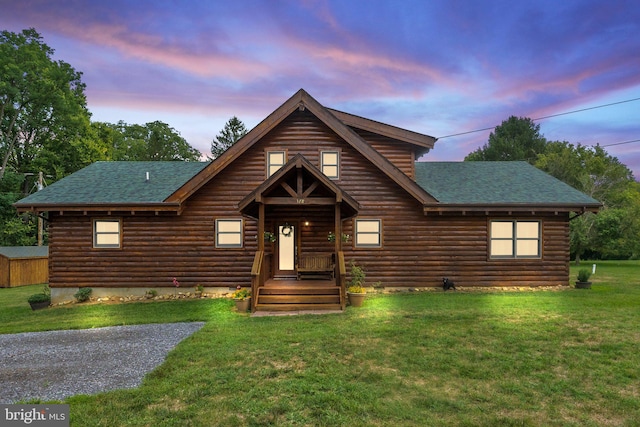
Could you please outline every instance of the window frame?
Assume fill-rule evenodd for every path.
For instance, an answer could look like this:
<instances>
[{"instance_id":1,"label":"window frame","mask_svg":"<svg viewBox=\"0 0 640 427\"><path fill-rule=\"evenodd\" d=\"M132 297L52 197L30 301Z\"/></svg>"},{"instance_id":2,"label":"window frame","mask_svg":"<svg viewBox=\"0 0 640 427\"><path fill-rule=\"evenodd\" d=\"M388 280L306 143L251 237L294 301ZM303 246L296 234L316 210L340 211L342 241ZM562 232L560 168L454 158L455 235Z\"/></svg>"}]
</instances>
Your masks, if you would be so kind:
<instances>
[{"instance_id":1,"label":"window frame","mask_svg":"<svg viewBox=\"0 0 640 427\"><path fill-rule=\"evenodd\" d=\"M543 224L541 220L515 219L493 219L488 221L488 254L490 260L521 260L542 259L543 239ZM518 237L518 223L533 223L537 224L537 237ZM511 237L493 237L492 228L494 223L511 223ZM537 255L518 255L518 242L531 242L537 241ZM493 255L493 241L511 242L511 255Z\"/></svg>"},{"instance_id":2,"label":"window frame","mask_svg":"<svg viewBox=\"0 0 640 427\"><path fill-rule=\"evenodd\" d=\"M94 218L92 221L92 245L93 249L121 249L122 247L123 232L122 227L122 218ZM98 223L102 222L109 223L118 223L118 232L107 232L109 231L99 232L98 229ZM98 242L100 237L107 235L112 236L117 234L118 240L118 244L108 243L106 244Z\"/></svg>"},{"instance_id":3,"label":"window frame","mask_svg":"<svg viewBox=\"0 0 640 427\"><path fill-rule=\"evenodd\" d=\"M382 219L376 218L355 218L353 226L354 234L353 242L354 248L363 249L379 249L383 247L383 223ZM378 222L378 229L377 233L371 232L361 232L357 229L360 222ZM358 244L359 236L364 234L365 235L374 235L374 234L378 236L378 243L376 244L365 243L361 244Z\"/></svg>"},{"instance_id":4,"label":"window frame","mask_svg":"<svg viewBox=\"0 0 640 427\"><path fill-rule=\"evenodd\" d=\"M322 150L320 153L320 169L324 175L333 180L340 180L340 175L341 154L340 150ZM336 163L334 164L325 163L325 154L336 154ZM336 168L336 175L330 175L325 172L325 166L330 166Z\"/></svg>"},{"instance_id":5,"label":"window frame","mask_svg":"<svg viewBox=\"0 0 640 427\"><path fill-rule=\"evenodd\" d=\"M215 220L215 228L214 232L215 236L215 247L221 249L240 249L244 248L244 218L219 218ZM240 228L239 232L220 231L220 223L240 223ZM220 243L220 235L237 235L239 234L239 243L235 244L235 243L230 244L228 243Z\"/></svg>"},{"instance_id":6,"label":"window frame","mask_svg":"<svg viewBox=\"0 0 640 427\"><path fill-rule=\"evenodd\" d=\"M288 155L287 150L270 150L265 152L266 177L268 178L274 174L284 166L287 162ZM271 171L271 167L278 165L271 162L271 156L276 154L282 154L283 162L272 174Z\"/></svg>"}]
</instances>

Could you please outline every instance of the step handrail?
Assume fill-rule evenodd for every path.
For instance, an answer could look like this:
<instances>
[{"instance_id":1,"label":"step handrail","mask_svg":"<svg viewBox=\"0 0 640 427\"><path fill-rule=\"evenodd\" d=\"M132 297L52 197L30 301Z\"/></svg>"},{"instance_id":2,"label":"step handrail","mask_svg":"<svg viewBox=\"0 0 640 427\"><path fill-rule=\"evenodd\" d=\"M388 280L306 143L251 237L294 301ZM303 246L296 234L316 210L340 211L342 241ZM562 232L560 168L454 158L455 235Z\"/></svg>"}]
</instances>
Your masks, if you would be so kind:
<instances>
[{"instance_id":1,"label":"step handrail","mask_svg":"<svg viewBox=\"0 0 640 427\"><path fill-rule=\"evenodd\" d=\"M251 274L251 312L254 312L256 307L258 295L258 289L264 285L264 278L262 272L263 269L264 251L256 251L252 267Z\"/></svg>"},{"instance_id":2,"label":"step handrail","mask_svg":"<svg viewBox=\"0 0 640 427\"><path fill-rule=\"evenodd\" d=\"M344 310L346 306L346 266L344 258L344 253L341 251L337 251L337 273L336 278L337 284L340 288L340 301L341 309Z\"/></svg>"}]
</instances>

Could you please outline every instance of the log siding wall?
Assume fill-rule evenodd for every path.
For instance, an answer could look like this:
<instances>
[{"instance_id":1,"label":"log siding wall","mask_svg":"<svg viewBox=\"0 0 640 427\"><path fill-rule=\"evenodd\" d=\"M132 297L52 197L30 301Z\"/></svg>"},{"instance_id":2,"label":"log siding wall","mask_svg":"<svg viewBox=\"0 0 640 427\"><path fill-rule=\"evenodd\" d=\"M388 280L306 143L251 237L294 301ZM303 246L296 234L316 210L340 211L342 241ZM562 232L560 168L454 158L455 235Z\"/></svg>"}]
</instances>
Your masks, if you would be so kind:
<instances>
[{"instance_id":1,"label":"log siding wall","mask_svg":"<svg viewBox=\"0 0 640 427\"><path fill-rule=\"evenodd\" d=\"M215 248L215 220L221 218L240 218L238 203L265 180L266 153L271 150L286 150L289 159L299 152L319 168L321 151L340 150L340 177L335 182L361 205L358 217L382 219L382 248L353 248L353 218L343 222L343 232L351 235L351 242L342 245L347 263L353 260L365 268L368 284L380 281L384 287L416 287L441 285L442 277L448 277L463 286L538 285L568 284L568 214L514 217L508 219L540 219L542 226L542 259L490 260L488 252L488 222L491 218L484 215L424 215L422 205L307 111L296 111L189 198L181 215L164 213L157 215L123 213L111 215L122 219L122 249L92 249L92 217L104 217L104 212L93 215L51 212L50 241L50 283L52 287L133 287L150 288L172 286L172 278L176 277L184 288L198 285L222 287L249 286L251 268L257 245L257 220L244 218L244 243L242 249ZM331 252L334 244L327 240L328 233L333 230L333 207L268 207L264 229L274 232L277 221L297 221L302 253ZM410 149L403 152L394 141L361 131L362 136L407 174L413 175L413 153ZM265 250L272 254L273 245L266 243ZM302 219L310 221L309 227L303 226Z\"/></svg>"}]
</instances>

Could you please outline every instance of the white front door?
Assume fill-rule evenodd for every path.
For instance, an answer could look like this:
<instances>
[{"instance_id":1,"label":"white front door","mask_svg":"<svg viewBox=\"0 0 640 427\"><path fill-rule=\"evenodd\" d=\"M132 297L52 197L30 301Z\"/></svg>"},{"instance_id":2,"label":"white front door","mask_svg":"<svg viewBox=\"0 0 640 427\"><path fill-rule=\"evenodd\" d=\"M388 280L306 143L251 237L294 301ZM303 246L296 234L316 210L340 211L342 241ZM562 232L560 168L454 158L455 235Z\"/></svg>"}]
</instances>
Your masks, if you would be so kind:
<instances>
[{"instance_id":1,"label":"white front door","mask_svg":"<svg viewBox=\"0 0 640 427\"><path fill-rule=\"evenodd\" d=\"M295 270L296 240L296 226L286 223L288 224L278 225L278 241L276 275L285 276L294 276L296 272Z\"/></svg>"}]
</instances>

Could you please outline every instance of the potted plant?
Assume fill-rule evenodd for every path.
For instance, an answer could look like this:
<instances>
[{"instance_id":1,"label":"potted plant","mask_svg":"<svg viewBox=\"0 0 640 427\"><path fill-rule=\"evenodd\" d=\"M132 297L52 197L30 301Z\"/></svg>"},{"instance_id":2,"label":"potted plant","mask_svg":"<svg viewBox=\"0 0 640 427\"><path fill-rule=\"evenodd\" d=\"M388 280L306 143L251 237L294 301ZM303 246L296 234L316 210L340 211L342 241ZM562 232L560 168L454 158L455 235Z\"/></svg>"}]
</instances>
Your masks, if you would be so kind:
<instances>
[{"instance_id":1,"label":"potted plant","mask_svg":"<svg viewBox=\"0 0 640 427\"><path fill-rule=\"evenodd\" d=\"M351 306L357 307L361 306L366 296L366 291L364 287L365 281L366 276L362 267L358 266L353 260L350 265L351 267L351 278L347 286L347 295Z\"/></svg>"},{"instance_id":2,"label":"potted plant","mask_svg":"<svg viewBox=\"0 0 640 427\"><path fill-rule=\"evenodd\" d=\"M247 312L249 309L251 296L248 290L238 286L235 291L232 295L232 299L236 302L236 308L238 312Z\"/></svg>"},{"instance_id":3,"label":"potted plant","mask_svg":"<svg viewBox=\"0 0 640 427\"><path fill-rule=\"evenodd\" d=\"M50 288L46 285L45 285L42 292L32 295L28 297L28 302L30 305L32 310L36 310L48 307L51 303Z\"/></svg>"},{"instance_id":4,"label":"potted plant","mask_svg":"<svg viewBox=\"0 0 640 427\"><path fill-rule=\"evenodd\" d=\"M575 287L579 289L590 289L591 287L591 283L589 279L591 275L591 271L589 269L583 268L578 271L577 280L575 284Z\"/></svg>"}]
</instances>

